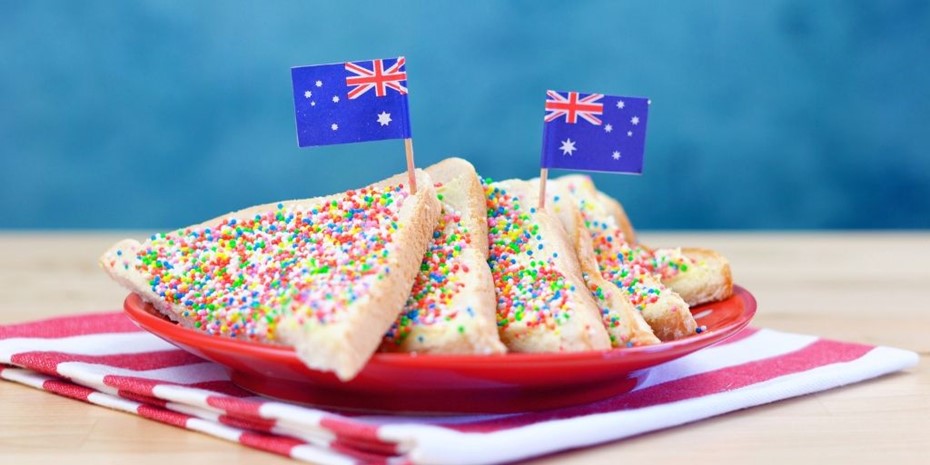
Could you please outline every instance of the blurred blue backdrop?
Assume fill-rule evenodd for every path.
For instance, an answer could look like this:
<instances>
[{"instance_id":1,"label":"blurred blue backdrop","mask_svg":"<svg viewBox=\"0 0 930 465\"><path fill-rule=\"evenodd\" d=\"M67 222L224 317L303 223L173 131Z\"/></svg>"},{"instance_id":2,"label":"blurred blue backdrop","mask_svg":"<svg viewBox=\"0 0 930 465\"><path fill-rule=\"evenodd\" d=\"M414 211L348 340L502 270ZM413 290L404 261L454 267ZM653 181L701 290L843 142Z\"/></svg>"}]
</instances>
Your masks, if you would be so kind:
<instances>
[{"instance_id":1,"label":"blurred blue backdrop","mask_svg":"<svg viewBox=\"0 0 930 465\"><path fill-rule=\"evenodd\" d=\"M296 146L289 68L296 65L407 55L416 160L422 167L452 153L470 159L486 177L500 178L537 176L545 88L647 96L652 99L644 176L594 176L601 187L622 200L638 228L705 228L929 228L930 217L930 1L775 1L655 2L427 1L416 2L34 1L0 1L0 228L173 228L257 203L329 193L367 183L404 169L403 143L392 141L298 150Z\"/></svg>"}]
</instances>

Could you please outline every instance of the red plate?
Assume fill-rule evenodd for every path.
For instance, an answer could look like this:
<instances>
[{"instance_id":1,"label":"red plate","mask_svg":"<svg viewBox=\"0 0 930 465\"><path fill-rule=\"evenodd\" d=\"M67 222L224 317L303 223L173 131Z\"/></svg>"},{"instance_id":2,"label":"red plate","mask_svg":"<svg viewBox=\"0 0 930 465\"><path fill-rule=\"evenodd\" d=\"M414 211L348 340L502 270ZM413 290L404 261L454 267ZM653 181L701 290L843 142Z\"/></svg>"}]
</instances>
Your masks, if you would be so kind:
<instances>
[{"instance_id":1,"label":"red plate","mask_svg":"<svg viewBox=\"0 0 930 465\"><path fill-rule=\"evenodd\" d=\"M648 368L683 356L723 340L746 326L756 312L755 298L742 287L735 287L733 296L727 300L691 308L699 324L708 330L684 339L652 346L589 352L491 355L424 355L376 353L355 379L342 383L332 374L306 368L291 348L248 342L210 335L180 326L166 319L137 295L131 293L123 303L128 316L142 328L189 352L228 367L233 383L257 394L299 403L336 409L377 412L460 413L504 413L540 410L592 402L629 391L649 376Z\"/></svg>"}]
</instances>

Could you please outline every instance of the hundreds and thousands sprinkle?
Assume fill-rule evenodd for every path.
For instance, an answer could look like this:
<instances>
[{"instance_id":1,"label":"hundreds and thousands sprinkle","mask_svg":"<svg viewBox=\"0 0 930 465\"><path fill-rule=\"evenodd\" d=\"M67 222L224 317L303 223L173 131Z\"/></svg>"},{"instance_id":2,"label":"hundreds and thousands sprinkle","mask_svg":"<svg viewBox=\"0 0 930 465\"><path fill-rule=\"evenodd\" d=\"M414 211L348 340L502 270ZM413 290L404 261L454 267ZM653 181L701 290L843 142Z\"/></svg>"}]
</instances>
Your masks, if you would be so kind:
<instances>
[{"instance_id":1,"label":"hundreds and thousands sprinkle","mask_svg":"<svg viewBox=\"0 0 930 465\"><path fill-rule=\"evenodd\" d=\"M465 276L470 270L462 258L462 251L471 245L471 240L468 229L463 223L460 213L447 204L443 204L443 210L439 223L434 231L431 242L420 266L420 272L416 278L409 298L401 314L384 337L385 343L399 346L409 337L416 327L451 321L457 317L457 310L449 306L451 302L464 286ZM464 331L464 326L459 326L458 331Z\"/></svg>"},{"instance_id":2,"label":"hundreds and thousands sprinkle","mask_svg":"<svg viewBox=\"0 0 930 465\"><path fill-rule=\"evenodd\" d=\"M594 253L603 276L627 292L633 305L641 312L646 306L656 302L664 288L657 280L653 279L653 272L642 261L637 259L642 256L625 241L622 231L612 217L607 216L602 220L595 218L593 214L594 206L582 198L579 205L586 229L591 233Z\"/></svg>"},{"instance_id":3,"label":"hundreds and thousands sprinkle","mask_svg":"<svg viewBox=\"0 0 930 465\"><path fill-rule=\"evenodd\" d=\"M570 318L571 313L568 307L569 293L576 291L554 265L557 253L547 248L539 232L539 226L531 220L536 208L523 209L517 197L494 185L489 180L484 184L487 201L490 255L488 260L497 294L497 317L499 330L505 331L511 326L542 327L554 330Z\"/></svg>"},{"instance_id":4,"label":"hundreds and thousands sprinkle","mask_svg":"<svg viewBox=\"0 0 930 465\"><path fill-rule=\"evenodd\" d=\"M600 307L601 318L605 326L608 330L608 334L611 340L612 345L616 346L619 343L627 343L627 340L618 341L614 331L609 331L620 326L622 321L619 315L603 304L610 298L609 290L608 292L586 273L583 273L583 277L589 290L596 299Z\"/></svg>"},{"instance_id":5,"label":"hundreds and thousands sprinkle","mask_svg":"<svg viewBox=\"0 0 930 465\"><path fill-rule=\"evenodd\" d=\"M694 266L692 260L682 254L680 249L665 249L667 248L652 250L638 245L635 246L636 258L641 264L664 280L668 280L683 272L687 272L690 266Z\"/></svg>"},{"instance_id":6,"label":"hundreds and thousands sprinkle","mask_svg":"<svg viewBox=\"0 0 930 465\"><path fill-rule=\"evenodd\" d=\"M275 340L277 324L285 312L296 312L301 318L323 324L338 322L347 307L366 294L371 285L389 274L388 260L394 235L398 228L398 211L408 194L401 185L388 188L365 188L347 192L324 203L311 207L280 204L246 218L228 218L207 226L200 226L152 236L138 251L134 264L137 270L150 279L151 290L168 302L183 307L182 314L198 328L208 333L252 340Z\"/></svg>"}]
</instances>

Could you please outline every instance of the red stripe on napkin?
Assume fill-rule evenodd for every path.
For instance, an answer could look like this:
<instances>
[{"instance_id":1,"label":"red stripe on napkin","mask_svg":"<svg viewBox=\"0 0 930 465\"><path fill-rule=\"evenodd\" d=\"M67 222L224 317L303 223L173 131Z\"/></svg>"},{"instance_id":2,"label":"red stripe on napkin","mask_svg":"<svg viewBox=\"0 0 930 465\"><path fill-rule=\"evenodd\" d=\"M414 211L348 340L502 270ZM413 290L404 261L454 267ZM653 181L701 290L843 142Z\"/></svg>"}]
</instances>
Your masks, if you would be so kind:
<instances>
[{"instance_id":1,"label":"red stripe on napkin","mask_svg":"<svg viewBox=\"0 0 930 465\"><path fill-rule=\"evenodd\" d=\"M58 380L49 380L42 383L42 388L45 390L62 396L87 402L90 395L96 391L86 387L73 384L69 382Z\"/></svg>"},{"instance_id":2,"label":"red stripe on napkin","mask_svg":"<svg viewBox=\"0 0 930 465\"><path fill-rule=\"evenodd\" d=\"M244 432L239 438L239 442L245 445L281 455L290 456L293 448L305 443L295 439L278 436L271 436L263 434L259 434L248 432Z\"/></svg>"},{"instance_id":3,"label":"red stripe on napkin","mask_svg":"<svg viewBox=\"0 0 930 465\"><path fill-rule=\"evenodd\" d=\"M137 409L137 411L140 416L178 427L183 428L187 427L187 422L194 417L188 415L148 405L140 405Z\"/></svg>"},{"instance_id":4,"label":"red stripe on napkin","mask_svg":"<svg viewBox=\"0 0 930 465\"><path fill-rule=\"evenodd\" d=\"M119 333L138 332L143 331L128 319L122 312L107 312L105 313L92 313L80 315L59 317L24 323L5 326L0 326L0 339L16 337L58 338L84 335L106 333Z\"/></svg>"},{"instance_id":5,"label":"red stripe on napkin","mask_svg":"<svg viewBox=\"0 0 930 465\"><path fill-rule=\"evenodd\" d=\"M59 352L27 352L13 355L10 360L14 365L27 366L32 370L51 375L59 375L57 368L58 364L69 362L79 362L111 366L111 367L138 370L148 370L180 366L205 362L200 358L181 350L167 350L169 351L150 352L131 354L101 355L84 355Z\"/></svg>"},{"instance_id":6,"label":"red stripe on napkin","mask_svg":"<svg viewBox=\"0 0 930 465\"><path fill-rule=\"evenodd\" d=\"M168 401L154 397L135 393L135 392L123 390L118 390L117 395L122 398L133 401L161 408L166 408Z\"/></svg>"}]
</instances>

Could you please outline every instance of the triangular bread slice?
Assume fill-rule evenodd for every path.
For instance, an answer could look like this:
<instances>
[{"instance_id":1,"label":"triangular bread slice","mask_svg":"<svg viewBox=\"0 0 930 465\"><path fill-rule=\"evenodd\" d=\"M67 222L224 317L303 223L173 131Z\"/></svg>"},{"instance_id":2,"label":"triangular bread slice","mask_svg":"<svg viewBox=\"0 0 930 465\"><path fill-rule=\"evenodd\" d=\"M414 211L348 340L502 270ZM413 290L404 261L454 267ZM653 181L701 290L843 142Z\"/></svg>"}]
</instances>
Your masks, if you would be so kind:
<instances>
[{"instance_id":1,"label":"triangular bread slice","mask_svg":"<svg viewBox=\"0 0 930 465\"><path fill-rule=\"evenodd\" d=\"M558 218L548 212L537 210L538 196L530 183L517 179L486 184L485 189L487 201L490 255L489 262L497 294L497 311L498 329L501 339L511 352L546 352L603 350L611 348L610 339L601 321L600 312L594 299L586 287L574 249L568 240Z\"/></svg>"},{"instance_id":2,"label":"triangular bread slice","mask_svg":"<svg viewBox=\"0 0 930 465\"><path fill-rule=\"evenodd\" d=\"M462 158L449 158L425 169L433 181L442 206L439 224L435 230L404 309L385 336L380 350L394 352L439 353L471 353L488 354L506 352L497 332L495 291L487 261L488 250L487 221L484 189L473 166Z\"/></svg>"},{"instance_id":3,"label":"triangular bread slice","mask_svg":"<svg viewBox=\"0 0 930 465\"><path fill-rule=\"evenodd\" d=\"M595 254L591 235L585 226L583 217L575 202L568 200L574 198L561 183L549 183L547 190L547 209L556 214L564 228L578 258L587 287L597 301L603 323L614 347L627 347L657 344L661 342L641 314L633 305L630 298L613 283L603 277ZM534 185L538 185L538 179L533 179Z\"/></svg>"},{"instance_id":4,"label":"triangular bread slice","mask_svg":"<svg viewBox=\"0 0 930 465\"><path fill-rule=\"evenodd\" d=\"M693 247L652 249L642 244L635 244L633 248L645 255L644 259L650 269L659 276L664 284L676 292L691 306L722 300L733 295L733 282L729 261L721 254L713 250Z\"/></svg>"},{"instance_id":5,"label":"triangular bread slice","mask_svg":"<svg viewBox=\"0 0 930 465\"><path fill-rule=\"evenodd\" d=\"M597 202L611 214L623 232L625 238L641 262L648 268L660 276L663 283L677 293L691 306L725 299L731 296L733 291L733 282L730 264L724 256L713 250L701 248L652 248L636 242L634 229L620 202L598 190L588 176L578 175L569 175L558 179L580 186L581 195L593 202Z\"/></svg>"},{"instance_id":6,"label":"triangular bread slice","mask_svg":"<svg viewBox=\"0 0 930 465\"><path fill-rule=\"evenodd\" d=\"M578 208L592 243L592 248L602 276L613 283L626 294L633 306L638 310L660 340L665 341L678 339L694 334L698 328L691 314L688 304L677 294L665 286L653 272L634 259L636 254L626 241L622 229L611 213L596 200L593 184L587 176L571 175L548 181L557 189L570 194L570 198L553 198L555 204L562 202L571 202Z\"/></svg>"},{"instance_id":7,"label":"triangular bread slice","mask_svg":"<svg viewBox=\"0 0 930 465\"><path fill-rule=\"evenodd\" d=\"M142 243L124 239L105 252L99 262L113 279L135 292L169 318L185 326L215 335L257 342L294 346L298 356L309 368L334 372L342 380L351 379L361 370L406 302L441 209L431 179L424 171L416 171L418 192L410 196L407 186L389 181L335 195L255 206L165 234L157 234Z\"/></svg>"}]
</instances>

